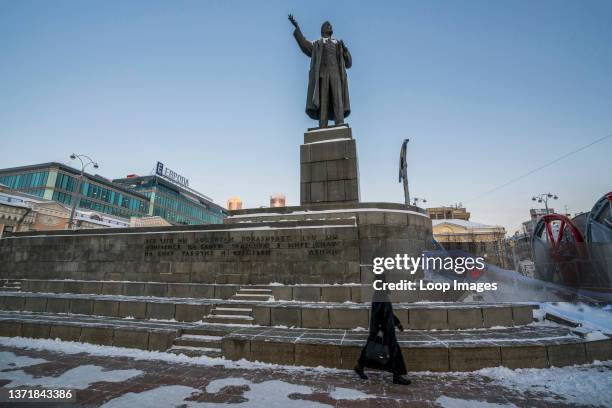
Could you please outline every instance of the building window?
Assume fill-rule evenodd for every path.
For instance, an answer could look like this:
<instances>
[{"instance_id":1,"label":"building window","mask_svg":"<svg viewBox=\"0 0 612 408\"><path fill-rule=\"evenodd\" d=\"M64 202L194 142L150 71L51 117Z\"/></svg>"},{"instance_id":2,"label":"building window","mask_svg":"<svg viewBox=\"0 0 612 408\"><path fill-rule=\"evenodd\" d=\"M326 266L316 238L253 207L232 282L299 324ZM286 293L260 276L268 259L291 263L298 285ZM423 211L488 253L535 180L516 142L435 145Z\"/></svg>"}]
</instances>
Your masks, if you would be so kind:
<instances>
[{"instance_id":1,"label":"building window","mask_svg":"<svg viewBox=\"0 0 612 408\"><path fill-rule=\"evenodd\" d=\"M10 175L0 176L0 183L6 185L12 189L24 189L36 187L44 187L47 182L49 171L45 171L43 172L38 172Z\"/></svg>"},{"instance_id":2,"label":"building window","mask_svg":"<svg viewBox=\"0 0 612 408\"><path fill-rule=\"evenodd\" d=\"M77 183L75 178L69 175L62 173L58 173L56 180L55 186L58 190L59 189L67 191L72 192L76 190L76 183Z\"/></svg>"}]
</instances>

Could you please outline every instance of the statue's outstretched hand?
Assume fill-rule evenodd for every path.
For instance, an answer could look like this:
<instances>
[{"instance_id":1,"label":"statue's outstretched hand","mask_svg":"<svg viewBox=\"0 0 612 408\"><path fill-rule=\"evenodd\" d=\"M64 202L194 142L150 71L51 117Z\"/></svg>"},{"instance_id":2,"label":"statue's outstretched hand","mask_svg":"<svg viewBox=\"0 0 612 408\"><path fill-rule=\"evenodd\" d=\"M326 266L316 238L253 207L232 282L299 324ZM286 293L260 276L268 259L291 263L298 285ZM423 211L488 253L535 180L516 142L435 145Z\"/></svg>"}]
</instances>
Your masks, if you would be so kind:
<instances>
[{"instance_id":1,"label":"statue's outstretched hand","mask_svg":"<svg viewBox=\"0 0 612 408\"><path fill-rule=\"evenodd\" d=\"M288 18L291 23L296 29L299 28L297 22L292 14L289 14Z\"/></svg>"}]
</instances>

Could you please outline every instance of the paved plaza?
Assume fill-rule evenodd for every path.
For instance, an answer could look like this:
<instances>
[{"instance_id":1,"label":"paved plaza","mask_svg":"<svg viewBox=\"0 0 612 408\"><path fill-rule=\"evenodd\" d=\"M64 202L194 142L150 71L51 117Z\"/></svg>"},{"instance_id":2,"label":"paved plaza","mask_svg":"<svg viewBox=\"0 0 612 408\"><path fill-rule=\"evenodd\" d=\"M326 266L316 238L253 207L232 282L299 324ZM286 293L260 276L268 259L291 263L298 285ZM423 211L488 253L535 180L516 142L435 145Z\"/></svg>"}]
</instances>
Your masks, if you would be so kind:
<instances>
[{"instance_id":1,"label":"paved plaza","mask_svg":"<svg viewBox=\"0 0 612 408\"><path fill-rule=\"evenodd\" d=\"M370 381L359 381L351 371L326 369L304 369L295 367L262 365L246 362L229 362L223 359L193 358L110 347L104 347L59 341L2 338L0 349L0 383L3 388L29 387L52 388L71 388L76 390L76 402L65 406L133 407L138 406L161 407L183 406L192 407L229 406L246 407L371 407L534 407L611 406L612 362L558 369L513 371L501 368L487 369L472 373L411 373L412 386L392 385L389 374L369 371Z\"/></svg>"}]
</instances>

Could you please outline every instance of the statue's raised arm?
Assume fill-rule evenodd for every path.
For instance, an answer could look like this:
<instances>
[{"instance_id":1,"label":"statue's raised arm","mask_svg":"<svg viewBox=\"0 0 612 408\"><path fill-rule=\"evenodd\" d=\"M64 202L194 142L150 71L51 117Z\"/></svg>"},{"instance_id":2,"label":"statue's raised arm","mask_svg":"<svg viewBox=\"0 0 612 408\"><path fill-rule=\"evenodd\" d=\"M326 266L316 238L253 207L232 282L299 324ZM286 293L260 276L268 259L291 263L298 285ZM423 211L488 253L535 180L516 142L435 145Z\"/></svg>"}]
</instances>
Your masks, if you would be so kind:
<instances>
[{"instance_id":1,"label":"statue's raised arm","mask_svg":"<svg viewBox=\"0 0 612 408\"><path fill-rule=\"evenodd\" d=\"M312 56L313 44L304 37L301 31L297 22L291 13L288 18L291 23L295 28L294 33L293 33L298 45L302 51L306 56L310 57Z\"/></svg>"}]
</instances>

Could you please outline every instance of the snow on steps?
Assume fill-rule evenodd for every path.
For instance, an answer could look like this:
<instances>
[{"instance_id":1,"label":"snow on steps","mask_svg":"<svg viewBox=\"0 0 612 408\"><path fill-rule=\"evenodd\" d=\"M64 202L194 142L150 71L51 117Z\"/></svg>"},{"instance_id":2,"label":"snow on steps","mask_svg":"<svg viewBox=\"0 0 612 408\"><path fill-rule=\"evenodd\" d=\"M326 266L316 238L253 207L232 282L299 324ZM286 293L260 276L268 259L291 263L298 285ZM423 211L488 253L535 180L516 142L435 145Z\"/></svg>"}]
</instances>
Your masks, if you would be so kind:
<instances>
[{"instance_id":1,"label":"snow on steps","mask_svg":"<svg viewBox=\"0 0 612 408\"><path fill-rule=\"evenodd\" d=\"M183 354L189 357L198 357L205 356L213 358L222 357L222 352L221 348L204 348L200 347L180 346L172 346L167 352L179 355Z\"/></svg>"},{"instance_id":2,"label":"snow on steps","mask_svg":"<svg viewBox=\"0 0 612 408\"><path fill-rule=\"evenodd\" d=\"M174 341L174 346L182 346L202 348L209 348L220 349L221 347L222 336L204 335L186 334L181 335L183 336L177 337Z\"/></svg>"},{"instance_id":3,"label":"snow on steps","mask_svg":"<svg viewBox=\"0 0 612 408\"><path fill-rule=\"evenodd\" d=\"M232 324L252 325L254 320L252 316L242 315L214 314L203 317L203 321L207 323Z\"/></svg>"},{"instance_id":4,"label":"snow on steps","mask_svg":"<svg viewBox=\"0 0 612 408\"><path fill-rule=\"evenodd\" d=\"M7 279L0 279L0 291L9 292L19 292L21 289L21 280Z\"/></svg>"},{"instance_id":5,"label":"snow on steps","mask_svg":"<svg viewBox=\"0 0 612 408\"><path fill-rule=\"evenodd\" d=\"M267 301L271 299L271 295L257 294L237 294L232 297L232 299L238 300L249 301Z\"/></svg>"}]
</instances>

